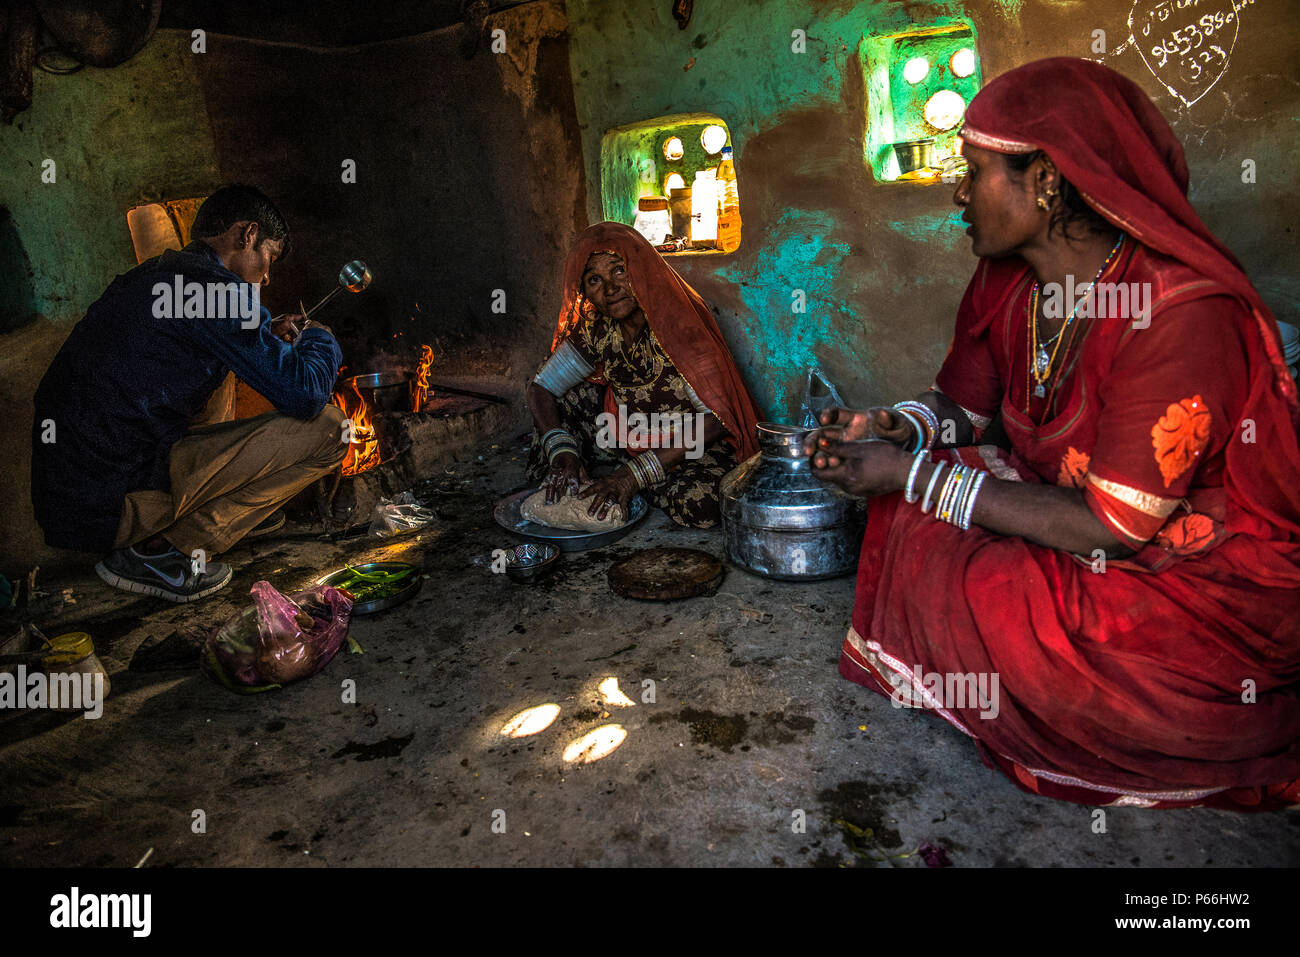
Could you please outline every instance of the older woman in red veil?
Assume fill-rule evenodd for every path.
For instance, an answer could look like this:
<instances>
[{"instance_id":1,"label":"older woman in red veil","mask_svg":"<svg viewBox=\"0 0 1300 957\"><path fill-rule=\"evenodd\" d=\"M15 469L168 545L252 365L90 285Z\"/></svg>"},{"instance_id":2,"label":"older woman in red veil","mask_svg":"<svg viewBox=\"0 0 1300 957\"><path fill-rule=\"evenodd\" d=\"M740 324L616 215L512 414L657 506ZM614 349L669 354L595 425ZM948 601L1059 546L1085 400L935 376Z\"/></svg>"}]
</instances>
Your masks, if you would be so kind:
<instances>
[{"instance_id":1,"label":"older woman in red veil","mask_svg":"<svg viewBox=\"0 0 1300 957\"><path fill-rule=\"evenodd\" d=\"M1187 201L1188 173L1181 145L1137 84L1091 61L1060 58L1029 63L994 80L971 102L962 134L969 170L954 194L980 260L959 308L952 345L930 391L890 409L834 410L808 445L819 475L871 499L852 625L842 647L840 673L905 705L932 709L977 741L983 755L1026 790L1083 803L1267 809L1300 803L1300 409L1282 354L1277 323L1231 253L1206 228ZM1002 440L980 444L986 426Z\"/></svg>"},{"instance_id":2,"label":"older woman in red veil","mask_svg":"<svg viewBox=\"0 0 1300 957\"><path fill-rule=\"evenodd\" d=\"M527 474L546 489L548 502L570 493L590 500L589 513L601 519L639 493L682 526L706 528L720 522L718 480L755 451L756 410L706 303L634 229L608 221L584 230L567 257L563 279L564 299L550 357L527 390L535 428ZM612 474L593 482L587 468L614 466Z\"/></svg>"}]
</instances>

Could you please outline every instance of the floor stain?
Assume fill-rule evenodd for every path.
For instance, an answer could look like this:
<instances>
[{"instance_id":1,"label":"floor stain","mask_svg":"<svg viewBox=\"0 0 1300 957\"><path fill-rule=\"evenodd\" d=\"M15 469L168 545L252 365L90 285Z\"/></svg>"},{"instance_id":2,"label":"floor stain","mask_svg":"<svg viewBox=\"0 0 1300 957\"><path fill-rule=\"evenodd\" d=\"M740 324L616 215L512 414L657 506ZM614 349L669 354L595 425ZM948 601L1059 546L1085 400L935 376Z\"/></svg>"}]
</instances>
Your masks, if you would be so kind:
<instances>
[{"instance_id":1,"label":"floor stain","mask_svg":"<svg viewBox=\"0 0 1300 957\"><path fill-rule=\"evenodd\" d=\"M799 734L811 734L816 724L816 719L798 715L789 715L779 711L771 711L760 715L756 712L750 712L748 717L739 714L731 715L718 714L711 711L686 708L675 714L662 714L650 717L650 723L655 724L674 719L689 725L693 742L697 744L707 744L728 754L738 745L743 752L751 749L747 739L757 745L768 746L793 743Z\"/></svg>"},{"instance_id":2,"label":"floor stain","mask_svg":"<svg viewBox=\"0 0 1300 957\"><path fill-rule=\"evenodd\" d=\"M398 756L413 739L414 733L403 737L391 737L372 744L362 744L355 742L350 742L330 757L336 759L352 754L358 762Z\"/></svg>"},{"instance_id":3,"label":"floor stain","mask_svg":"<svg viewBox=\"0 0 1300 957\"><path fill-rule=\"evenodd\" d=\"M909 785L902 785L861 781L840 782L834 789L823 789L816 797L822 803L828 830L838 830L835 820L845 821L857 828L871 831L871 840L882 849L898 848L903 842L897 829L886 825L894 822L888 806L898 798L907 796L914 789Z\"/></svg>"},{"instance_id":4,"label":"floor stain","mask_svg":"<svg viewBox=\"0 0 1300 957\"><path fill-rule=\"evenodd\" d=\"M740 715L720 715L707 710L683 709L678 716L679 720L689 725L693 742L697 744L707 744L728 753L745 739L748 728L748 720Z\"/></svg>"},{"instance_id":5,"label":"floor stain","mask_svg":"<svg viewBox=\"0 0 1300 957\"><path fill-rule=\"evenodd\" d=\"M760 720L755 722L756 726L752 738L753 742L760 745L788 744L794 742L799 734L811 734L816 724L816 720L810 717L798 715L791 715L778 711L771 711L763 714Z\"/></svg>"},{"instance_id":6,"label":"floor stain","mask_svg":"<svg viewBox=\"0 0 1300 957\"><path fill-rule=\"evenodd\" d=\"M286 777L283 772L264 772L239 778L231 782L231 787L238 789L255 789L270 785L275 785L283 783Z\"/></svg>"}]
</instances>

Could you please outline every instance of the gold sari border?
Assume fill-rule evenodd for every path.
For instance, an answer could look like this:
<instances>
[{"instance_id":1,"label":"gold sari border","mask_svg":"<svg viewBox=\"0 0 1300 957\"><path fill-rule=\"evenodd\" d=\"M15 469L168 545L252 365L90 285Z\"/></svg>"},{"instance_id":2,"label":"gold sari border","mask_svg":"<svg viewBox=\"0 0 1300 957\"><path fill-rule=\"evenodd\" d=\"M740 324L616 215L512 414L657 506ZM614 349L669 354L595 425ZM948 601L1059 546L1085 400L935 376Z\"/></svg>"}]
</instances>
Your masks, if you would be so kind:
<instances>
[{"instance_id":1,"label":"gold sari border","mask_svg":"<svg viewBox=\"0 0 1300 957\"><path fill-rule=\"evenodd\" d=\"M1034 778L1114 796L1114 800L1105 806L1120 807L1124 806L1151 807L1163 801L1196 801L1228 789L1223 787L1173 789L1153 791L1123 790L1089 781L1075 776L1022 765L1003 753L1004 758L1021 767ZM904 683L915 684L913 673L905 669L901 663L885 652L877 641L865 639L850 625L845 640L857 655L888 680L896 692ZM950 713L941 708L935 708L937 712L953 725L971 738L980 739ZM918 689L920 695L928 697L928 691L922 686Z\"/></svg>"},{"instance_id":2,"label":"gold sari border","mask_svg":"<svg viewBox=\"0 0 1300 957\"><path fill-rule=\"evenodd\" d=\"M960 134L964 142L968 142L980 147L1004 153L1021 153L1032 152L1038 148L1034 144L998 137L978 130L972 127L968 123L963 125Z\"/></svg>"},{"instance_id":3,"label":"gold sari border","mask_svg":"<svg viewBox=\"0 0 1300 957\"><path fill-rule=\"evenodd\" d=\"M1165 498L1116 482L1101 478L1089 471L1087 478L1098 490L1124 504L1149 516L1162 519L1167 518L1177 507L1181 499L1177 498Z\"/></svg>"}]
</instances>

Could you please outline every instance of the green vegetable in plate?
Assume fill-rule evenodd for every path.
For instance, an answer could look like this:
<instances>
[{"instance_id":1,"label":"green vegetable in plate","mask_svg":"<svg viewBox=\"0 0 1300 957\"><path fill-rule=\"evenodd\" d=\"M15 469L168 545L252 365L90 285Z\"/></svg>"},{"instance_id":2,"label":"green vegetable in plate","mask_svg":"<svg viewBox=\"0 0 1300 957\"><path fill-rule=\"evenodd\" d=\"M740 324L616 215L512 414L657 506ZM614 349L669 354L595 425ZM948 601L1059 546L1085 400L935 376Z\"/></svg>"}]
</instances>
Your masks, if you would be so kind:
<instances>
[{"instance_id":1,"label":"green vegetable in plate","mask_svg":"<svg viewBox=\"0 0 1300 957\"><path fill-rule=\"evenodd\" d=\"M390 571L378 570L371 572L363 572L349 565L344 567L349 574L334 586L348 592L357 603L391 598L409 586L408 580L414 573L416 569L409 567Z\"/></svg>"}]
</instances>

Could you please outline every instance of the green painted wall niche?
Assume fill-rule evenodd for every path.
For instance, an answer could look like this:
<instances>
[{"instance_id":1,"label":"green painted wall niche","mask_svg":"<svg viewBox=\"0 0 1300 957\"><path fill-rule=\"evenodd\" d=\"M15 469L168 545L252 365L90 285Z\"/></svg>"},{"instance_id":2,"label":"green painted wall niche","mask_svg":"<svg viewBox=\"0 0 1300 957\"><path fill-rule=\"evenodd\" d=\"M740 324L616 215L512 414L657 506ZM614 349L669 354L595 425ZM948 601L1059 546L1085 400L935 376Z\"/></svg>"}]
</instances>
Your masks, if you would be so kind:
<instances>
[{"instance_id":1,"label":"green painted wall niche","mask_svg":"<svg viewBox=\"0 0 1300 957\"><path fill-rule=\"evenodd\" d=\"M722 118L711 113L694 112L663 116L610 129L602 138L600 149L600 185L604 219L631 225L635 219L638 201L642 196L665 195L664 182L671 173L679 173L689 188L697 171L716 167L721 159L720 153L708 154L701 143L701 136L705 128L716 124L728 132L725 146L733 146L730 129ZM674 135L683 141L684 156L676 162L665 159L664 146ZM733 154L739 184L739 164Z\"/></svg>"},{"instance_id":2,"label":"green painted wall niche","mask_svg":"<svg viewBox=\"0 0 1300 957\"><path fill-rule=\"evenodd\" d=\"M946 89L957 92L968 105L982 86L982 70L975 29L967 19L941 20L906 32L864 36L859 48L859 58L868 95L864 158L878 183L898 181L900 171L893 144L926 138L935 139L934 155L937 162L956 153L960 122L946 132L933 127L924 119L924 106L933 93ZM951 57L965 47L975 52L975 71L967 77L957 77L950 68ZM924 56L930 63L929 73L919 82L912 85L903 74L909 59Z\"/></svg>"}]
</instances>

